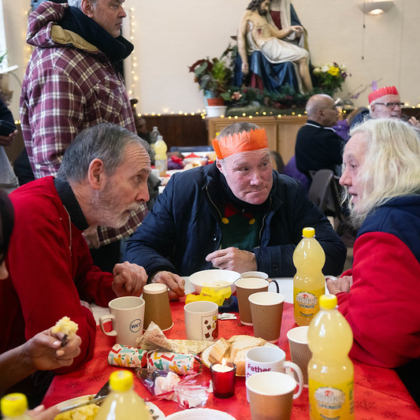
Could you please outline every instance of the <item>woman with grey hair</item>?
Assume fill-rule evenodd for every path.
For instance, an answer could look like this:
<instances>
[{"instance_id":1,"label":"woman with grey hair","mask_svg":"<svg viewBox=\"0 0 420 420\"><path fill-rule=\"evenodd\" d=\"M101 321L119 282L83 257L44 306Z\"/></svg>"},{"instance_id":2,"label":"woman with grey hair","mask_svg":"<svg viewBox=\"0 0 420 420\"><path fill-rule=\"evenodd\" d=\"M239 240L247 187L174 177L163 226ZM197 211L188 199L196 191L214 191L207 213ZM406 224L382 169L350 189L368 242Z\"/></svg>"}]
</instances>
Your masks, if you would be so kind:
<instances>
[{"instance_id":1,"label":"woman with grey hair","mask_svg":"<svg viewBox=\"0 0 420 420\"><path fill-rule=\"evenodd\" d=\"M420 359L420 318L419 314L420 288L420 146L419 133L408 124L396 119L372 119L352 130L350 139L345 148L343 159L344 170L339 183L345 187L350 202L352 223L359 229L354 248L354 259L352 269L344 273L340 279L327 281L329 291L337 295L340 312L345 316L353 330L354 342L350 355L356 359L369 364L390 368L401 366L414 359Z\"/></svg>"}]
</instances>

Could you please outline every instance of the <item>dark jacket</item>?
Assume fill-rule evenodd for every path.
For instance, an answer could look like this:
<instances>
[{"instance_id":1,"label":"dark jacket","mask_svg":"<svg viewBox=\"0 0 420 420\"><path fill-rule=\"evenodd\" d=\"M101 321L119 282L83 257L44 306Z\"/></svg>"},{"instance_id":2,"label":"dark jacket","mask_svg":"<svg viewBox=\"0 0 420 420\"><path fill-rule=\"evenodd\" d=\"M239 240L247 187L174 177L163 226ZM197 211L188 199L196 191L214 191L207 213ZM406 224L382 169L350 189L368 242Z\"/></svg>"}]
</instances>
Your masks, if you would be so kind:
<instances>
[{"instance_id":1,"label":"dark jacket","mask_svg":"<svg viewBox=\"0 0 420 420\"><path fill-rule=\"evenodd\" d=\"M314 121L308 120L305 126L301 127L297 135L295 150L296 162L298 170L308 176L310 171L317 171L323 169L330 169L340 176L340 170L338 166L342 164L342 155L344 147L344 143L341 137L330 127L325 127Z\"/></svg>"},{"instance_id":2,"label":"dark jacket","mask_svg":"<svg viewBox=\"0 0 420 420\"><path fill-rule=\"evenodd\" d=\"M220 247L221 239L221 211L222 201L220 173L214 163L213 165L193 169L173 175L163 193L159 197L152 210L127 244L125 259L143 266L149 275L161 270L171 271L186 277L197 271L211 268L211 262L204 261L206 256ZM264 217L260 234L261 246L252 250L256 256L258 270L268 273L271 277L287 277L296 274L291 255L302 237L302 228L307 227L315 227L316 236L326 253L326 262L323 273L336 275L342 272L347 250L332 228L330 223L308 199L303 188L297 181L273 171L273 187L270 194L268 210Z\"/></svg>"}]
</instances>

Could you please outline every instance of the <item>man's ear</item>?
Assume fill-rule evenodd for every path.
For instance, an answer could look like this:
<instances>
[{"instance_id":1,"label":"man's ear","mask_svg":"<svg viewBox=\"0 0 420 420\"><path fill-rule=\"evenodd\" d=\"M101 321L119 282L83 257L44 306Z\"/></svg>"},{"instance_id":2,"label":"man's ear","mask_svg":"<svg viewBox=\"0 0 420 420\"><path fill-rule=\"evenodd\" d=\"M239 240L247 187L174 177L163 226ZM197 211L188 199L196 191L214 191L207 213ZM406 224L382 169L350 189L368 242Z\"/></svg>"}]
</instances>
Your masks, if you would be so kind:
<instances>
[{"instance_id":1,"label":"man's ear","mask_svg":"<svg viewBox=\"0 0 420 420\"><path fill-rule=\"evenodd\" d=\"M371 115L374 115L376 110L376 106L377 105L374 104L370 105L370 111Z\"/></svg>"},{"instance_id":2,"label":"man's ear","mask_svg":"<svg viewBox=\"0 0 420 420\"><path fill-rule=\"evenodd\" d=\"M220 172L223 173L223 167L221 162L217 157L216 160L216 165Z\"/></svg>"},{"instance_id":3,"label":"man's ear","mask_svg":"<svg viewBox=\"0 0 420 420\"><path fill-rule=\"evenodd\" d=\"M90 18L93 18L94 14L94 7L92 2L90 1L92 0L82 0L81 5L81 9L84 14Z\"/></svg>"},{"instance_id":4,"label":"man's ear","mask_svg":"<svg viewBox=\"0 0 420 420\"><path fill-rule=\"evenodd\" d=\"M90 164L88 170L88 181L91 186L94 190L98 190L102 189L106 182L106 178L103 161L99 159L94 159Z\"/></svg>"}]
</instances>

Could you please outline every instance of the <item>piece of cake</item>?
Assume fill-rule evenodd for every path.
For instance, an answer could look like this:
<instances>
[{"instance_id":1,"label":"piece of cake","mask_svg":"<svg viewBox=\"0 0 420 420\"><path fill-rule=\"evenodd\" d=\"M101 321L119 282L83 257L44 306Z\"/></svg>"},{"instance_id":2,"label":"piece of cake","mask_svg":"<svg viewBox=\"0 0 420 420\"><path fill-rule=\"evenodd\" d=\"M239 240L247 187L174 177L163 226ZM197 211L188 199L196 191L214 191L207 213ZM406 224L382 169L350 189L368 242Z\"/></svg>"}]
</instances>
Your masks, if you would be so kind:
<instances>
[{"instance_id":1,"label":"piece of cake","mask_svg":"<svg viewBox=\"0 0 420 420\"><path fill-rule=\"evenodd\" d=\"M222 338L221 338L214 344L209 354L209 361L212 363L221 363L223 358L228 358L229 354L230 345L226 339Z\"/></svg>"},{"instance_id":2,"label":"piece of cake","mask_svg":"<svg viewBox=\"0 0 420 420\"><path fill-rule=\"evenodd\" d=\"M56 325L52 327L51 331L53 334L62 333L67 336L69 340L75 336L78 329L78 325L75 322L71 321L69 317L65 316L58 321L57 321Z\"/></svg>"}]
</instances>

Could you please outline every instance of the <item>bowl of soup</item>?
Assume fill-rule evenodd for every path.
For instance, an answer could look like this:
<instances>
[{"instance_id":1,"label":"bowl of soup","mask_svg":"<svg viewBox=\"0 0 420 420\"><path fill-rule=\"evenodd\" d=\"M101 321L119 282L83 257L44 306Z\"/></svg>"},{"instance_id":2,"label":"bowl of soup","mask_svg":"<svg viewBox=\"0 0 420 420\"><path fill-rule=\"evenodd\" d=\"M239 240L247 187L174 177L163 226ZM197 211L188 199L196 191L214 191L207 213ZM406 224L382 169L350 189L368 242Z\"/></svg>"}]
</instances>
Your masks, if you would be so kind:
<instances>
[{"instance_id":1,"label":"bowl of soup","mask_svg":"<svg viewBox=\"0 0 420 420\"><path fill-rule=\"evenodd\" d=\"M203 287L209 287L215 290L220 290L227 287L231 288L232 293L234 293L236 289L234 282L241 277L238 272L227 270L211 269L197 272L191 275L189 279L198 294L200 294Z\"/></svg>"}]
</instances>

